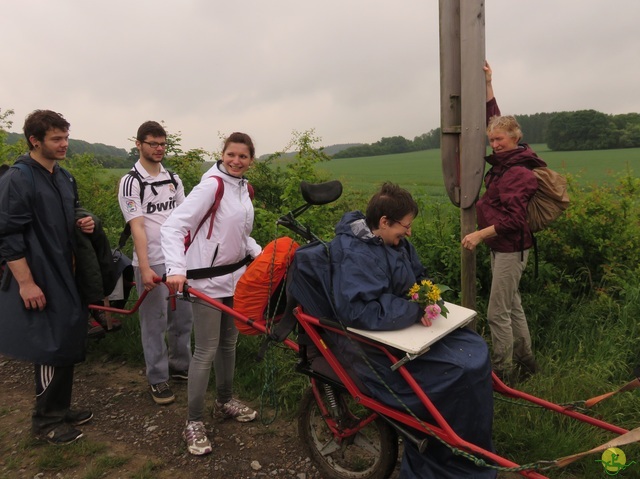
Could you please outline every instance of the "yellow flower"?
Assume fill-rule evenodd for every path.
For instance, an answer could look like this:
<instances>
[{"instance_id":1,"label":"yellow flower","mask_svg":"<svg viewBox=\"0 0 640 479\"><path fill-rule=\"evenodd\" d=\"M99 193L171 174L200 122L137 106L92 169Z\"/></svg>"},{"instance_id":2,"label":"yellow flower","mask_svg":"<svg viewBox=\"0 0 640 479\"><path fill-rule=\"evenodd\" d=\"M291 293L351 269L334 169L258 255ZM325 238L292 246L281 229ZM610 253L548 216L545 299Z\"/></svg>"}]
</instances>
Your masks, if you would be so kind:
<instances>
[{"instance_id":1,"label":"yellow flower","mask_svg":"<svg viewBox=\"0 0 640 479\"><path fill-rule=\"evenodd\" d=\"M434 285L433 285L429 291L427 293L427 297L428 301L434 304L440 299L440 291L438 287Z\"/></svg>"},{"instance_id":2,"label":"yellow flower","mask_svg":"<svg viewBox=\"0 0 640 479\"><path fill-rule=\"evenodd\" d=\"M426 310L429 305L438 305L442 312L441 314L446 318L448 311L444 304L444 302L441 297L442 290L446 291L450 289L447 286L441 287L435 284L431 281L425 279L413 285L409 290L407 294L411 301L419 304Z\"/></svg>"}]
</instances>

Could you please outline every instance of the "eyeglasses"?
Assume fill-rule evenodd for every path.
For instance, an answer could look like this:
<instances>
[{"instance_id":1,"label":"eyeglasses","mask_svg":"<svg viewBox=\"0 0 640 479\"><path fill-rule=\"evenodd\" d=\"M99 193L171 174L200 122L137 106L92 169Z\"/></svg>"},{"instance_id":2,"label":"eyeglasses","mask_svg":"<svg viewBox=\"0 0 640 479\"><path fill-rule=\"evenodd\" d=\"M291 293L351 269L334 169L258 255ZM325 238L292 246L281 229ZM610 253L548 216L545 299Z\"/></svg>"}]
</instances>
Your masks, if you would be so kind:
<instances>
[{"instance_id":1,"label":"eyeglasses","mask_svg":"<svg viewBox=\"0 0 640 479\"><path fill-rule=\"evenodd\" d=\"M399 224L407 230L407 231L411 229L412 225L411 223L407 225L404 224L399 221L396 222Z\"/></svg>"},{"instance_id":2,"label":"eyeglasses","mask_svg":"<svg viewBox=\"0 0 640 479\"><path fill-rule=\"evenodd\" d=\"M148 145L153 149L158 149L156 148L160 147L164 149L167 147L167 143L166 142L160 143L156 142L152 142L142 141L142 143L144 143Z\"/></svg>"}]
</instances>

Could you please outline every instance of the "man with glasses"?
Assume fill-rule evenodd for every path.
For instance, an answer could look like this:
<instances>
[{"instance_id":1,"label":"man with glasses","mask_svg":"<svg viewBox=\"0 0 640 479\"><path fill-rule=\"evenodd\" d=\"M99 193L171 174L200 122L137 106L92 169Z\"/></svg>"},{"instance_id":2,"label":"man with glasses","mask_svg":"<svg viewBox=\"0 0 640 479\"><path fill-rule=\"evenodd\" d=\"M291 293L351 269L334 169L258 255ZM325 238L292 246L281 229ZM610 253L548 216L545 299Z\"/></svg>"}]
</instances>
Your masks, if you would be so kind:
<instances>
[{"instance_id":1,"label":"man with glasses","mask_svg":"<svg viewBox=\"0 0 640 479\"><path fill-rule=\"evenodd\" d=\"M131 229L134 245L133 264L137 289L140 295L144 291L149 292L139 308L142 343L146 366L146 373L152 398L158 404L168 404L174 401L175 397L168 383L169 378L186 381L191 357L191 336L192 318L191 305L184 301L177 301L175 311L170 306L167 287L157 282L165 273L165 264L160 241L160 228L174 208L183 202L185 196L183 185L179 177L163 167L162 162L167 147L166 132L160 124L154 121L147 121L139 127L136 138L136 146L140 154L139 159L130 171L121 179L119 189L119 203L124 217Z\"/></svg>"}]
</instances>

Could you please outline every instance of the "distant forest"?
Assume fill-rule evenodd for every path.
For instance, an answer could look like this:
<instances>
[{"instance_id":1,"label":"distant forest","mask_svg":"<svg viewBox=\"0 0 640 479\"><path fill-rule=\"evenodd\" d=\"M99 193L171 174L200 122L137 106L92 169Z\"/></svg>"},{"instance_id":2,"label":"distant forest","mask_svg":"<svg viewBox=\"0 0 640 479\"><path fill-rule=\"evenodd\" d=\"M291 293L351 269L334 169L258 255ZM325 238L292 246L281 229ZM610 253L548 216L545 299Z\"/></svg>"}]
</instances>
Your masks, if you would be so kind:
<instances>
[{"instance_id":1,"label":"distant forest","mask_svg":"<svg viewBox=\"0 0 640 479\"><path fill-rule=\"evenodd\" d=\"M89 143L83 140L69 139L68 157L75 154L83 154L88 153L92 155L96 162L107 168L130 168L135 161L130 158L130 153L124 149L99 143ZM21 140L25 140L24 135L17 133L8 132L7 144L14 144Z\"/></svg>"},{"instance_id":2,"label":"distant forest","mask_svg":"<svg viewBox=\"0 0 640 479\"><path fill-rule=\"evenodd\" d=\"M538 113L531 115L514 115L521 126L524 135L523 142L534 144L539 143L546 144L551 150L566 151L612 149L640 147L640 114L636 113L609 115L593 110L584 110L573 112ZM391 154L440 148L440 127L417 137L412 141L400 136L384 138L372 144L363 144L342 150L334 154L333 158L350 158Z\"/></svg>"},{"instance_id":3,"label":"distant forest","mask_svg":"<svg viewBox=\"0 0 640 479\"><path fill-rule=\"evenodd\" d=\"M536 144L546 144L549 149L559 151L570 151L633 148L640 147L640 114L634 113L611 115L592 110L582 110L573 112L538 113L531 115L515 115L522 128L525 143ZM350 158L385 155L440 148L440 128L436 128L411 140L400 136L386 137L372 144L353 143L328 146L323 149L324 153L334 158ZM96 162L107 168L128 168L136 161L138 154L136 149L127 150L99 143L90 143L80 140L70 139L68 155L89 153L94 156ZM23 139L23 135L16 133L8 133L7 144L13 144ZM261 160L270 155L262 155Z\"/></svg>"}]
</instances>

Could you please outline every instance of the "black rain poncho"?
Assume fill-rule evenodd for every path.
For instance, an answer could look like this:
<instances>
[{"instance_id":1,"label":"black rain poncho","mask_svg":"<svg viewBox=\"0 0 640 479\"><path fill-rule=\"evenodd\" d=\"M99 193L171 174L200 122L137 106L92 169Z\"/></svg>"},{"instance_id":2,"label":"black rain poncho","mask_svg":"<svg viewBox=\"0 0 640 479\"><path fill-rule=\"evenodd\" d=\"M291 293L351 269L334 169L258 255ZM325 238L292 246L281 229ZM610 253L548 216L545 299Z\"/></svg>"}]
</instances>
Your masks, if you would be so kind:
<instances>
[{"instance_id":1,"label":"black rain poncho","mask_svg":"<svg viewBox=\"0 0 640 479\"><path fill-rule=\"evenodd\" d=\"M0 353L39 364L58 366L70 365L84 360L88 312L79 295L73 269L76 194L73 181L56 164L52 174L28 155L24 155L17 160L29 165L33 174L33 179L19 169L11 168L0 178L0 258L9 261L26 258L35 282L43 290L47 303L43 311L27 310L20 296L17 282L12 278L6 290L0 291Z\"/></svg>"}]
</instances>

